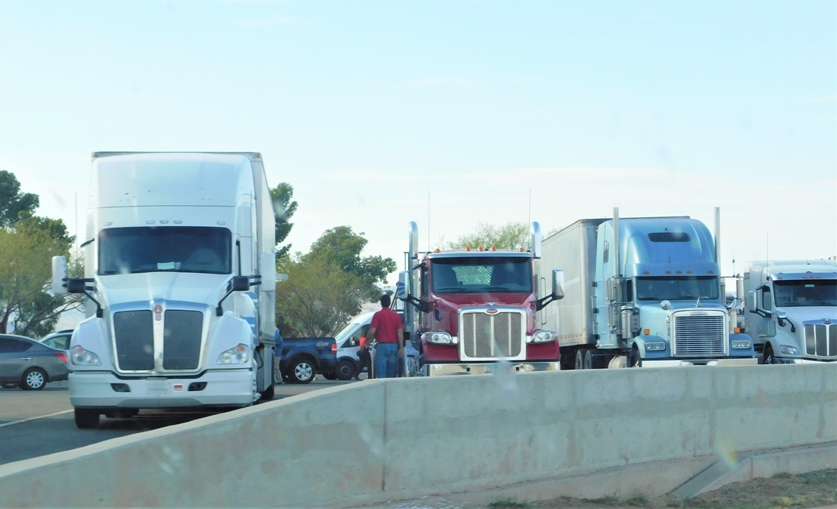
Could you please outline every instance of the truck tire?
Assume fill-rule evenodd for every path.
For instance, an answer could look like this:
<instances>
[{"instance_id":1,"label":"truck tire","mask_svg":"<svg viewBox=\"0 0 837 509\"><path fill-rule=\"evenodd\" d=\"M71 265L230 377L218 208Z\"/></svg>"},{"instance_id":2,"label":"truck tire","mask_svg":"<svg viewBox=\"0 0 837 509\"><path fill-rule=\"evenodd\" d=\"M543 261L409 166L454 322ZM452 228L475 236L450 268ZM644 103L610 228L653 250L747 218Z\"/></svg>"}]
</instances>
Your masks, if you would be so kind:
<instances>
[{"instance_id":1,"label":"truck tire","mask_svg":"<svg viewBox=\"0 0 837 509\"><path fill-rule=\"evenodd\" d=\"M274 399L275 393L275 384L271 383L269 387L265 389L265 391L261 393L260 397L260 401L270 401Z\"/></svg>"},{"instance_id":2,"label":"truck tire","mask_svg":"<svg viewBox=\"0 0 837 509\"><path fill-rule=\"evenodd\" d=\"M350 380L355 374L357 369L353 361L349 359L344 359L339 360L336 370L336 376L341 380Z\"/></svg>"},{"instance_id":3,"label":"truck tire","mask_svg":"<svg viewBox=\"0 0 837 509\"><path fill-rule=\"evenodd\" d=\"M776 364L775 356L771 346L769 344L765 346L763 357L763 364Z\"/></svg>"},{"instance_id":4,"label":"truck tire","mask_svg":"<svg viewBox=\"0 0 837 509\"><path fill-rule=\"evenodd\" d=\"M324 378L331 381L337 380L337 375L333 372L326 372L328 373L323 373Z\"/></svg>"},{"instance_id":5,"label":"truck tire","mask_svg":"<svg viewBox=\"0 0 837 509\"><path fill-rule=\"evenodd\" d=\"M306 358L298 358L292 360L289 364L289 372L288 376L293 383L302 384L309 384L315 377L315 369L313 364Z\"/></svg>"},{"instance_id":6,"label":"truck tire","mask_svg":"<svg viewBox=\"0 0 837 509\"><path fill-rule=\"evenodd\" d=\"M74 410L75 425L80 429L94 429L98 427L100 414L98 410L92 409L77 409Z\"/></svg>"},{"instance_id":7,"label":"truck tire","mask_svg":"<svg viewBox=\"0 0 837 509\"><path fill-rule=\"evenodd\" d=\"M642 367L642 361L641 357L637 348L633 348L632 351L630 361L630 366L633 368L637 368Z\"/></svg>"},{"instance_id":8,"label":"truck tire","mask_svg":"<svg viewBox=\"0 0 837 509\"><path fill-rule=\"evenodd\" d=\"M592 370L594 365L594 361L591 348L584 351L583 369L588 370Z\"/></svg>"},{"instance_id":9,"label":"truck tire","mask_svg":"<svg viewBox=\"0 0 837 509\"><path fill-rule=\"evenodd\" d=\"M44 388L47 382L47 375L41 368L29 368L23 375L20 386L24 390L40 390Z\"/></svg>"},{"instance_id":10,"label":"truck tire","mask_svg":"<svg viewBox=\"0 0 837 509\"><path fill-rule=\"evenodd\" d=\"M584 369L584 355L585 349L578 349L575 353L575 360L574 369L579 370Z\"/></svg>"}]
</instances>

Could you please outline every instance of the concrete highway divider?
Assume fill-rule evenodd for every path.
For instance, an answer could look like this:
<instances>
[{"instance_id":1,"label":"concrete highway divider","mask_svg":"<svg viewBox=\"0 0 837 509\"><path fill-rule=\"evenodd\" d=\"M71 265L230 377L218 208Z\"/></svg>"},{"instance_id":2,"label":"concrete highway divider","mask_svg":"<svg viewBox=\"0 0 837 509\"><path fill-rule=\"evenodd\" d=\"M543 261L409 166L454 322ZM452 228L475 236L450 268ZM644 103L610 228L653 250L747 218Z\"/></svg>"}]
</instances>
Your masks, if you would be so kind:
<instances>
[{"instance_id":1,"label":"concrete highway divider","mask_svg":"<svg viewBox=\"0 0 837 509\"><path fill-rule=\"evenodd\" d=\"M207 507L341 507L468 490L476 490L622 467L634 471L644 463L715 456L734 463L739 452L837 442L837 364L609 370L406 379L378 380L337 387L35 459L0 466L0 506L39 507L77 506L92 507L198 506Z\"/></svg>"}]
</instances>

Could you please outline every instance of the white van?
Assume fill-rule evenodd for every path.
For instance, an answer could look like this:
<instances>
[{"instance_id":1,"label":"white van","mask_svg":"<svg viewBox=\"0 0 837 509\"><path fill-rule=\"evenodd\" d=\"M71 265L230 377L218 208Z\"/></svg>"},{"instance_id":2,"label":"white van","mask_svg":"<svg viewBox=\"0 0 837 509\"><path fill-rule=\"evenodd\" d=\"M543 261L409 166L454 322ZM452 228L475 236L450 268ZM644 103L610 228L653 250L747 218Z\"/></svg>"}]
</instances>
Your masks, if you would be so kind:
<instances>
[{"instance_id":1,"label":"white van","mask_svg":"<svg viewBox=\"0 0 837 509\"><path fill-rule=\"evenodd\" d=\"M371 320L376 312L367 312L356 317L342 330L335 336L337 347L337 366L333 374L326 374L326 378L333 379L348 380L356 375L359 365L359 359L358 355L361 337L365 337L371 326ZM408 376L417 376L419 369L419 352L407 341L405 347L408 369ZM372 359L374 359L374 343L372 349ZM368 373L368 366L364 371Z\"/></svg>"}]
</instances>

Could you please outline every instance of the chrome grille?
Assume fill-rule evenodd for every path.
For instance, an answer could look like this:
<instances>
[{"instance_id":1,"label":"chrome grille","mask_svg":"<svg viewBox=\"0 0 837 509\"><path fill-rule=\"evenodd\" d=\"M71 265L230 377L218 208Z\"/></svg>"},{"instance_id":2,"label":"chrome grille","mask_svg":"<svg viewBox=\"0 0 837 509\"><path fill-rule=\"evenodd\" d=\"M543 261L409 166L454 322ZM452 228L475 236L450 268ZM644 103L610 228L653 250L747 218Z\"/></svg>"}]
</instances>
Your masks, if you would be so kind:
<instances>
[{"instance_id":1,"label":"chrome grille","mask_svg":"<svg viewBox=\"0 0 837 509\"><path fill-rule=\"evenodd\" d=\"M462 312L459 330L459 337L462 344L463 357L471 359L491 359L514 358L520 356L523 351L523 344L525 340L524 322L522 313L511 311L501 312L491 315L480 310Z\"/></svg>"},{"instance_id":2,"label":"chrome grille","mask_svg":"<svg viewBox=\"0 0 837 509\"><path fill-rule=\"evenodd\" d=\"M129 371L152 370L154 366L154 359L152 313L149 309L144 311L130 311L118 312L113 315L114 334L118 365L119 369Z\"/></svg>"},{"instance_id":3,"label":"chrome grille","mask_svg":"<svg viewBox=\"0 0 837 509\"><path fill-rule=\"evenodd\" d=\"M197 311L167 310L165 314L163 348L163 369L168 370L195 369L199 366L202 330L203 314Z\"/></svg>"},{"instance_id":4,"label":"chrome grille","mask_svg":"<svg viewBox=\"0 0 837 509\"><path fill-rule=\"evenodd\" d=\"M725 336L726 324L724 315L683 315L674 315L674 335L672 339L674 352L676 357L687 356L691 357L698 356L725 356Z\"/></svg>"},{"instance_id":5,"label":"chrome grille","mask_svg":"<svg viewBox=\"0 0 837 509\"><path fill-rule=\"evenodd\" d=\"M826 357L837 356L837 324L805 324L805 348L806 354L811 356Z\"/></svg>"}]
</instances>

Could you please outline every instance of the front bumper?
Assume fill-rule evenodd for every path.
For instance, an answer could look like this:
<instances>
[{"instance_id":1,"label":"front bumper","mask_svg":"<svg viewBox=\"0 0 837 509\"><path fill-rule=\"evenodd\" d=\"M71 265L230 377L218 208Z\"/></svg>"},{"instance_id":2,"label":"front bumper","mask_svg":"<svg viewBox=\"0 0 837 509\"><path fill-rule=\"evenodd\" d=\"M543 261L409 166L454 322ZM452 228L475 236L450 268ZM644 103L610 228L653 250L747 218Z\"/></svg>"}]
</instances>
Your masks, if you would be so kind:
<instances>
[{"instance_id":1,"label":"front bumper","mask_svg":"<svg viewBox=\"0 0 837 509\"><path fill-rule=\"evenodd\" d=\"M794 358L774 357L775 364L820 364L824 363L837 362L837 359L818 359L798 358Z\"/></svg>"},{"instance_id":2,"label":"front bumper","mask_svg":"<svg viewBox=\"0 0 837 509\"><path fill-rule=\"evenodd\" d=\"M428 376L461 375L474 374L485 374L505 370L512 372L559 371L560 362L525 362L523 363L497 363L443 364L426 364Z\"/></svg>"},{"instance_id":3,"label":"front bumper","mask_svg":"<svg viewBox=\"0 0 837 509\"><path fill-rule=\"evenodd\" d=\"M255 382L253 369L237 369L208 371L196 378L135 378L129 379L119 378L110 372L71 372L69 376L70 401L75 408L166 408L224 406L248 406L255 400ZM206 384L201 390L188 390L191 384ZM128 392L116 392L114 385L124 391L127 387Z\"/></svg>"},{"instance_id":4,"label":"front bumper","mask_svg":"<svg viewBox=\"0 0 837 509\"><path fill-rule=\"evenodd\" d=\"M713 366L740 366L757 365L759 361L755 358L726 358L724 359L692 359L688 360L682 359L672 359L656 360L642 359L642 368L659 367L676 367L702 365Z\"/></svg>"}]
</instances>

